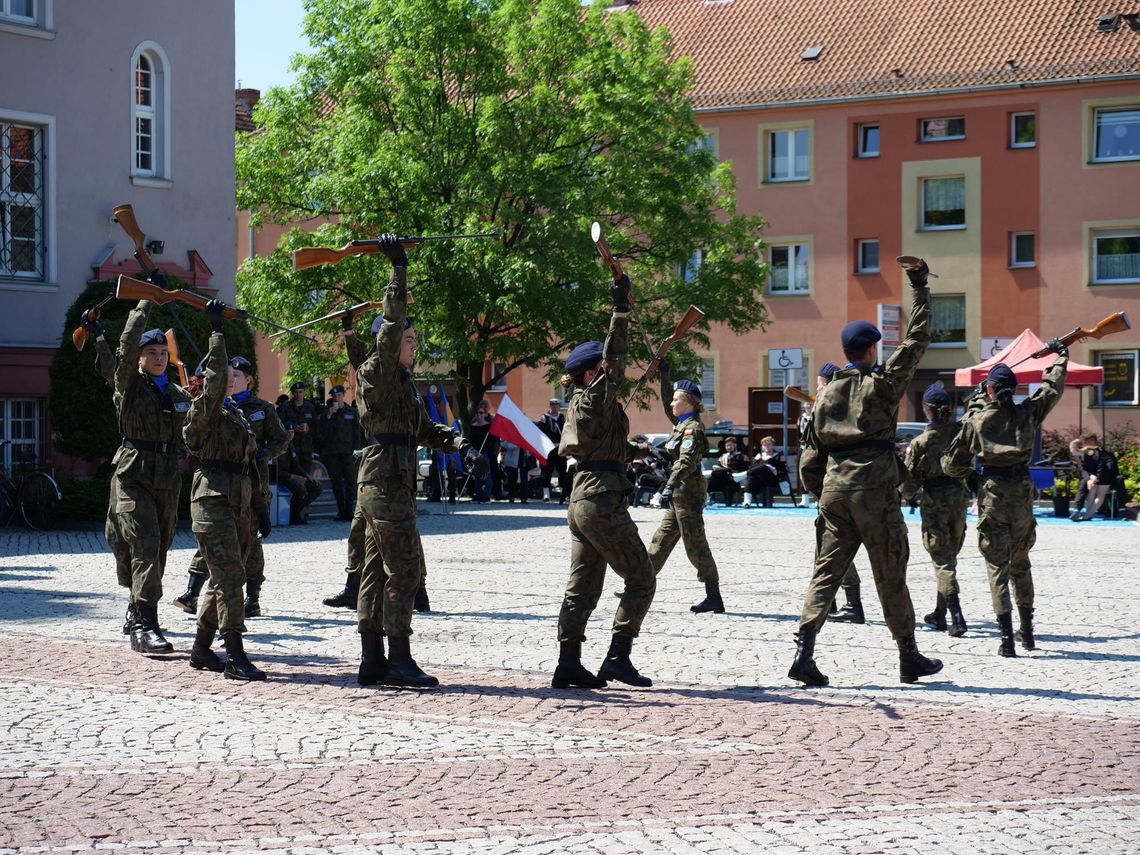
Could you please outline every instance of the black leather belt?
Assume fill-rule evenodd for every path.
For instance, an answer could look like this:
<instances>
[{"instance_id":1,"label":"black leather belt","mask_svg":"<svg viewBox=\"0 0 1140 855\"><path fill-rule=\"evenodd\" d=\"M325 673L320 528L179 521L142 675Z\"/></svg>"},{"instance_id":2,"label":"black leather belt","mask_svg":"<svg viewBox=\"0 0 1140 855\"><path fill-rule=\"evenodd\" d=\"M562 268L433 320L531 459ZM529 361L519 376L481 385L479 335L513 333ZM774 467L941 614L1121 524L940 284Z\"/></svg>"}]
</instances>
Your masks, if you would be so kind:
<instances>
[{"instance_id":1,"label":"black leather belt","mask_svg":"<svg viewBox=\"0 0 1140 855\"><path fill-rule=\"evenodd\" d=\"M414 447L414 439L411 435L405 434L378 434L370 437L372 444L379 445Z\"/></svg>"},{"instance_id":2,"label":"black leather belt","mask_svg":"<svg viewBox=\"0 0 1140 855\"><path fill-rule=\"evenodd\" d=\"M124 448L167 454L175 454L182 443L150 441L124 438L121 443Z\"/></svg>"},{"instance_id":3,"label":"black leather belt","mask_svg":"<svg viewBox=\"0 0 1140 855\"><path fill-rule=\"evenodd\" d=\"M923 480L923 489L955 486L962 486L961 480L945 475Z\"/></svg>"},{"instance_id":4,"label":"black leather belt","mask_svg":"<svg viewBox=\"0 0 1140 855\"><path fill-rule=\"evenodd\" d=\"M578 472L606 472L625 473L627 465L618 461L602 460L578 463Z\"/></svg>"},{"instance_id":5,"label":"black leather belt","mask_svg":"<svg viewBox=\"0 0 1140 855\"><path fill-rule=\"evenodd\" d=\"M982 471L983 477L1004 477L1009 478L1028 477L1029 473L1028 467L1022 465L1020 466L983 466Z\"/></svg>"},{"instance_id":6,"label":"black leather belt","mask_svg":"<svg viewBox=\"0 0 1140 855\"><path fill-rule=\"evenodd\" d=\"M240 476L249 477L250 471L249 465L235 462L217 459L208 459L202 461L201 469L210 472L223 472Z\"/></svg>"}]
</instances>

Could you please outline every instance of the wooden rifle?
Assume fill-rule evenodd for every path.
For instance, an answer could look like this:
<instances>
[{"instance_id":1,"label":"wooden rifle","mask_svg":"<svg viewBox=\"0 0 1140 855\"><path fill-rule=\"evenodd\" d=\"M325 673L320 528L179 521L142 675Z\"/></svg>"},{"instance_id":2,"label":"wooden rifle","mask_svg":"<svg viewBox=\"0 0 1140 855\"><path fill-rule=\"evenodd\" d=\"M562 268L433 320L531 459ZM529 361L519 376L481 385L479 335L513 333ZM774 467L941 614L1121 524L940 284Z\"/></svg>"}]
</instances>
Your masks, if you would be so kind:
<instances>
[{"instance_id":1,"label":"wooden rifle","mask_svg":"<svg viewBox=\"0 0 1140 855\"><path fill-rule=\"evenodd\" d=\"M1108 316L1091 328L1076 327L1068 333L1060 337L1059 341L1067 347L1073 344L1086 339L1100 339L1106 336L1131 329L1131 324L1126 312L1117 312ZM1040 358L1053 351L1047 346L1038 350L1014 364L1012 368L1032 358Z\"/></svg>"},{"instance_id":2,"label":"wooden rifle","mask_svg":"<svg viewBox=\"0 0 1140 855\"><path fill-rule=\"evenodd\" d=\"M295 332L325 321L339 320L349 314L356 315L362 312L383 308L383 301L368 301L328 313L323 316L270 335L270 339L275 338L288 332Z\"/></svg>"},{"instance_id":3,"label":"wooden rifle","mask_svg":"<svg viewBox=\"0 0 1140 855\"><path fill-rule=\"evenodd\" d=\"M642 376L638 381L624 408L628 408L629 404L636 396L638 390L655 376L662 361L671 349L685 337L694 325L704 318L705 314L697 307L690 305L672 332L655 351L654 355Z\"/></svg>"},{"instance_id":4,"label":"wooden rifle","mask_svg":"<svg viewBox=\"0 0 1140 855\"><path fill-rule=\"evenodd\" d=\"M788 398L808 406L814 405L815 398L807 393L797 386L789 385L785 386L783 394Z\"/></svg>"},{"instance_id":5,"label":"wooden rifle","mask_svg":"<svg viewBox=\"0 0 1140 855\"><path fill-rule=\"evenodd\" d=\"M381 242L377 239L350 240L340 248L330 247L303 247L292 251L293 270L298 271L325 264L337 264L347 258L382 253ZM501 235L498 231L478 233L404 237L397 238L405 249L413 247L427 241L484 238L496 238Z\"/></svg>"},{"instance_id":6,"label":"wooden rifle","mask_svg":"<svg viewBox=\"0 0 1140 855\"><path fill-rule=\"evenodd\" d=\"M188 377L185 365L181 359L176 337L173 329L169 329L165 331L165 337L168 349L170 364L176 368L179 378L180 385L185 388L188 384Z\"/></svg>"}]
</instances>

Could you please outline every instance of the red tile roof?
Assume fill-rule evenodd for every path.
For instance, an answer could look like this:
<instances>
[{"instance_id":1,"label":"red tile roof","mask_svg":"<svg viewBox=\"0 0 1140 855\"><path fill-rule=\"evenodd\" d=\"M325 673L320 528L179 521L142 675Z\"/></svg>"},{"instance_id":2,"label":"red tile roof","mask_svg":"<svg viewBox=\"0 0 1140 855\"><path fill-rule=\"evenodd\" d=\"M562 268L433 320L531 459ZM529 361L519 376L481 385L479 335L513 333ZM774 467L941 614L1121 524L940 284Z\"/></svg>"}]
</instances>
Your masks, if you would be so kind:
<instances>
[{"instance_id":1,"label":"red tile roof","mask_svg":"<svg viewBox=\"0 0 1140 855\"><path fill-rule=\"evenodd\" d=\"M692 56L696 67L695 105L699 108L766 106L788 103L890 97L978 88L1012 87L1076 79L1126 77L1140 79L1140 34L1123 18L1114 32L1097 32L1098 19L1107 12L1140 13L1140 0L835 0L829 4L782 0L641 0L630 8L652 26L665 26L674 38L677 55ZM817 61L801 60L804 50L822 45Z\"/></svg>"}]
</instances>

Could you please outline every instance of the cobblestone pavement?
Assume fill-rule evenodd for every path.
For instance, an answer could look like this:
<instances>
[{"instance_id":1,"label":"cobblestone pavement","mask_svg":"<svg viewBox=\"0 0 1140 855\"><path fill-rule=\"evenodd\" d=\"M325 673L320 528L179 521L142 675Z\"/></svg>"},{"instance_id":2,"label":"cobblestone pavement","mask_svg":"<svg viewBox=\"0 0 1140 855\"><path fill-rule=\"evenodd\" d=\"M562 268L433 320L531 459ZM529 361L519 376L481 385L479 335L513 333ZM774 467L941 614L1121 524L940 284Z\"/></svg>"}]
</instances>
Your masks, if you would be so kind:
<instances>
[{"instance_id":1,"label":"cobblestone pavement","mask_svg":"<svg viewBox=\"0 0 1140 855\"><path fill-rule=\"evenodd\" d=\"M566 692L548 688L556 657L555 622L569 563L564 511L533 503L421 516L434 614L416 616L413 652L444 684L428 693L357 687L354 679L358 646L353 614L320 605L342 583L345 525L326 523L277 530L266 543L265 617L248 620L247 651L271 676L264 684L239 684L186 667L194 621L166 604L159 611L177 653L151 659L132 653L120 630L125 597L115 586L113 561L97 533L0 531L0 852L732 852L1134 853L1140 850L1140 600L1135 578L1140 527L1125 523L1072 524L1042 519L1034 554L1039 649L1001 660L985 575L972 529L960 564L968 634L963 639L919 629L919 648L946 661L943 673L911 687L897 682L897 654L881 617L865 559L860 557L869 622L866 626L829 625L819 638L816 657L833 686L809 691L787 681L797 617L810 572L813 512L712 510L706 517L729 614L696 616L687 610L703 593L680 548L664 571L633 660L657 682L652 689ZM917 516L908 516L912 554L909 576L917 613L930 610L935 578L920 544ZM595 665L605 653L619 579L610 578L591 629L583 658ZM180 531L168 565L166 602L182 591L193 542ZM647 542L660 512L639 508L633 512Z\"/></svg>"}]
</instances>

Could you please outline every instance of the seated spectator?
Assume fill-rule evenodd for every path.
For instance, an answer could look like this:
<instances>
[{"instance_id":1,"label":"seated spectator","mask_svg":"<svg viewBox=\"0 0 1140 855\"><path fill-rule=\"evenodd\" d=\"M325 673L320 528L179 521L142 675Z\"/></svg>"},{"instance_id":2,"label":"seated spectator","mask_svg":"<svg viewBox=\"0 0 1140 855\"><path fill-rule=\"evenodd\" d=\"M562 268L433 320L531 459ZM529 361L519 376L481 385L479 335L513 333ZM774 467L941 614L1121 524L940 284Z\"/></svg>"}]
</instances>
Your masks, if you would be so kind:
<instances>
[{"instance_id":1,"label":"seated spectator","mask_svg":"<svg viewBox=\"0 0 1140 855\"><path fill-rule=\"evenodd\" d=\"M1084 433L1070 445L1070 452L1079 451L1079 457L1074 452L1074 459L1079 463L1080 469L1078 476L1080 487L1077 498L1077 510L1069 519L1079 522L1091 520L1096 513L1100 511L1109 492L1115 490L1117 507L1124 507L1129 499L1116 456L1098 442L1097 436L1092 433Z\"/></svg>"},{"instance_id":2,"label":"seated spectator","mask_svg":"<svg viewBox=\"0 0 1140 855\"><path fill-rule=\"evenodd\" d=\"M728 436L721 441L720 446L722 452L718 457L710 474L707 490L709 494L716 492L723 494L725 505L730 506L734 504L736 493L740 491L740 485L733 477L733 473L744 472L749 468L748 454L738 449L736 437Z\"/></svg>"},{"instance_id":3,"label":"seated spectator","mask_svg":"<svg viewBox=\"0 0 1140 855\"><path fill-rule=\"evenodd\" d=\"M756 455L748 471L744 501L744 507L752 507L754 496L764 508L773 507L773 499L777 492L785 489L780 483L789 481L788 469L782 453L775 450L775 439L771 435L761 439L761 450Z\"/></svg>"}]
</instances>

